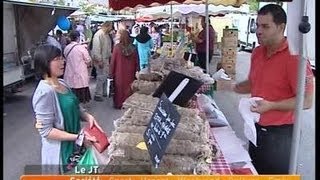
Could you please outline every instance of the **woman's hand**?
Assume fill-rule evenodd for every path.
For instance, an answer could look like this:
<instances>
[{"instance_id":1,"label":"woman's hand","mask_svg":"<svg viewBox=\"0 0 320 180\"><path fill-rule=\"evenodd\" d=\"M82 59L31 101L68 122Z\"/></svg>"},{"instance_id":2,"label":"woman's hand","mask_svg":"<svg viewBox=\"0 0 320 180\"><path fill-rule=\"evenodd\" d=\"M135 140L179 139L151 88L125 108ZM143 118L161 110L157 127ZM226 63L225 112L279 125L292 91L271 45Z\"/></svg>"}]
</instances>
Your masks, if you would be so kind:
<instances>
[{"instance_id":1,"label":"woman's hand","mask_svg":"<svg viewBox=\"0 0 320 180\"><path fill-rule=\"evenodd\" d=\"M87 147L91 146L94 142L98 142L97 141L96 137L92 136L90 136L85 130L84 133L84 142L83 142L86 147Z\"/></svg>"},{"instance_id":2,"label":"woman's hand","mask_svg":"<svg viewBox=\"0 0 320 180\"><path fill-rule=\"evenodd\" d=\"M97 122L96 120L91 114L87 113L86 119L89 124L89 128L91 129L94 125L102 132L104 132L104 131L101 127Z\"/></svg>"}]
</instances>

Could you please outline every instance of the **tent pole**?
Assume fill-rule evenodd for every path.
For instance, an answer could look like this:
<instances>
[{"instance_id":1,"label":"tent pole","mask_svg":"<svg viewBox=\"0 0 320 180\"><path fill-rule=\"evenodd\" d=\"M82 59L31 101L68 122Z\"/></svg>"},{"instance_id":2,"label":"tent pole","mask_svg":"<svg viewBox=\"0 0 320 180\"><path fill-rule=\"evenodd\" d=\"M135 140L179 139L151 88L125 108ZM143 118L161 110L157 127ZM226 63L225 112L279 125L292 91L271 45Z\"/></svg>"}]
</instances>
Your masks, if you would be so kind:
<instances>
[{"instance_id":1,"label":"tent pole","mask_svg":"<svg viewBox=\"0 0 320 180\"><path fill-rule=\"evenodd\" d=\"M304 99L305 87L306 71L306 67L307 63L305 58L304 57L304 51L303 46L305 42L305 37L301 32L300 34L302 41L300 44L300 49L299 47L300 54L300 58L298 68L298 77L296 101L295 118L293 131L292 140L290 159L289 174L297 174L298 168L298 156L299 148L301 140L301 121L303 117L303 109ZM301 17L303 16L305 4L305 0L301 1Z\"/></svg>"},{"instance_id":2,"label":"tent pole","mask_svg":"<svg viewBox=\"0 0 320 180\"><path fill-rule=\"evenodd\" d=\"M206 18L205 16L206 26L206 73L210 74L209 73L209 23L208 8L208 0L206 0L205 10L205 14Z\"/></svg>"},{"instance_id":3,"label":"tent pole","mask_svg":"<svg viewBox=\"0 0 320 180\"><path fill-rule=\"evenodd\" d=\"M173 9L172 4L170 4L170 8L171 20L171 56L173 53Z\"/></svg>"}]
</instances>

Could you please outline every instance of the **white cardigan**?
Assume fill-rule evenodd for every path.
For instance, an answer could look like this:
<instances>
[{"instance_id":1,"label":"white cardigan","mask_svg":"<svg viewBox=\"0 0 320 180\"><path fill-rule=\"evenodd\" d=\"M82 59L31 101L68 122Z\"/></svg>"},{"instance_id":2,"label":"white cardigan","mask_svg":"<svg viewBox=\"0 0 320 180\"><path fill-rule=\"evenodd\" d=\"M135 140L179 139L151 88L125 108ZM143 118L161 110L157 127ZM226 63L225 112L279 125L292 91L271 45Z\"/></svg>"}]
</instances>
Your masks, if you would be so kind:
<instances>
[{"instance_id":1,"label":"white cardigan","mask_svg":"<svg viewBox=\"0 0 320 180\"><path fill-rule=\"evenodd\" d=\"M60 106L58 99L57 94L53 87L41 80L38 85L33 95L32 101L34 113L35 113L35 118L42 121L43 128L38 129L40 136L41 134L42 150L41 148L42 170L43 174L60 174L61 159L60 153L61 141L57 140L49 139L47 137L53 127L64 131L64 119L61 111ZM59 82L66 86L69 90L70 89L61 78ZM86 110L79 106L81 114Z\"/></svg>"}]
</instances>

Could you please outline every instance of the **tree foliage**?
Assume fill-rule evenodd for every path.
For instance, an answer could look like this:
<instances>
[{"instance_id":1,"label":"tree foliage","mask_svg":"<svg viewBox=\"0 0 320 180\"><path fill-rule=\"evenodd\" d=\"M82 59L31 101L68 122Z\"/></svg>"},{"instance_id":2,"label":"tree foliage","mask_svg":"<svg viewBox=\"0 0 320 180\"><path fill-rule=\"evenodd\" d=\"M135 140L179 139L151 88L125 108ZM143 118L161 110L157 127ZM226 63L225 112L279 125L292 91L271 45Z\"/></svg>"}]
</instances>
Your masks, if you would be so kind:
<instances>
[{"instance_id":1,"label":"tree foliage","mask_svg":"<svg viewBox=\"0 0 320 180\"><path fill-rule=\"evenodd\" d=\"M257 12L259 9L259 2L256 0L247 0L247 4L249 4L250 13L251 12Z\"/></svg>"},{"instance_id":2,"label":"tree foliage","mask_svg":"<svg viewBox=\"0 0 320 180\"><path fill-rule=\"evenodd\" d=\"M90 15L95 13L96 11L96 9L94 5L86 1L80 1L79 5L81 10L81 11L85 12L85 13Z\"/></svg>"}]
</instances>

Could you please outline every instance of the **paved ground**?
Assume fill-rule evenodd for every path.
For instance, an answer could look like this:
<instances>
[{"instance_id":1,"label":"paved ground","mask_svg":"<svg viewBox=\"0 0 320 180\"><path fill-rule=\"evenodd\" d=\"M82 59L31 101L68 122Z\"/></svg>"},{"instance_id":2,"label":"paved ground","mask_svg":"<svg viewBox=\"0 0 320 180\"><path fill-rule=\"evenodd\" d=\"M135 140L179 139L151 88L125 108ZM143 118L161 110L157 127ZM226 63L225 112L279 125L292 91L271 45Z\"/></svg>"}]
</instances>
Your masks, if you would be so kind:
<instances>
[{"instance_id":1,"label":"paved ground","mask_svg":"<svg viewBox=\"0 0 320 180\"><path fill-rule=\"evenodd\" d=\"M7 98L4 104L4 111L7 115L3 118L4 132L4 180L17 180L23 173L24 165L35 165L40 163L40 138L33 126L34 121L31 103L31 96L36 86L35 82L29 82L24 86L23 91ZM315 165L314 161L315 157L315 110L313 105L312 109L304 112L304 117L302 127L302 137L299 155L301 164L299 171L305 180L311 180L315 179ZM238 108L238 103L241 96L235 93L229 92L216 92L214 96L218 105L225 114L232 127L240 138L246 142L243 133L242 119L237 110ZM109 136L113 128L113 121L122 115L121 110L114 110L112 107L111 99L108 99L103 102L98 102L92 101L91 110L107 133ZM237 69L237 82L245 79L247 75L250 63L250 54L242 52L238 54ZM90 87L94 88L92 81Z\"/></svg>"}]
</instances>

